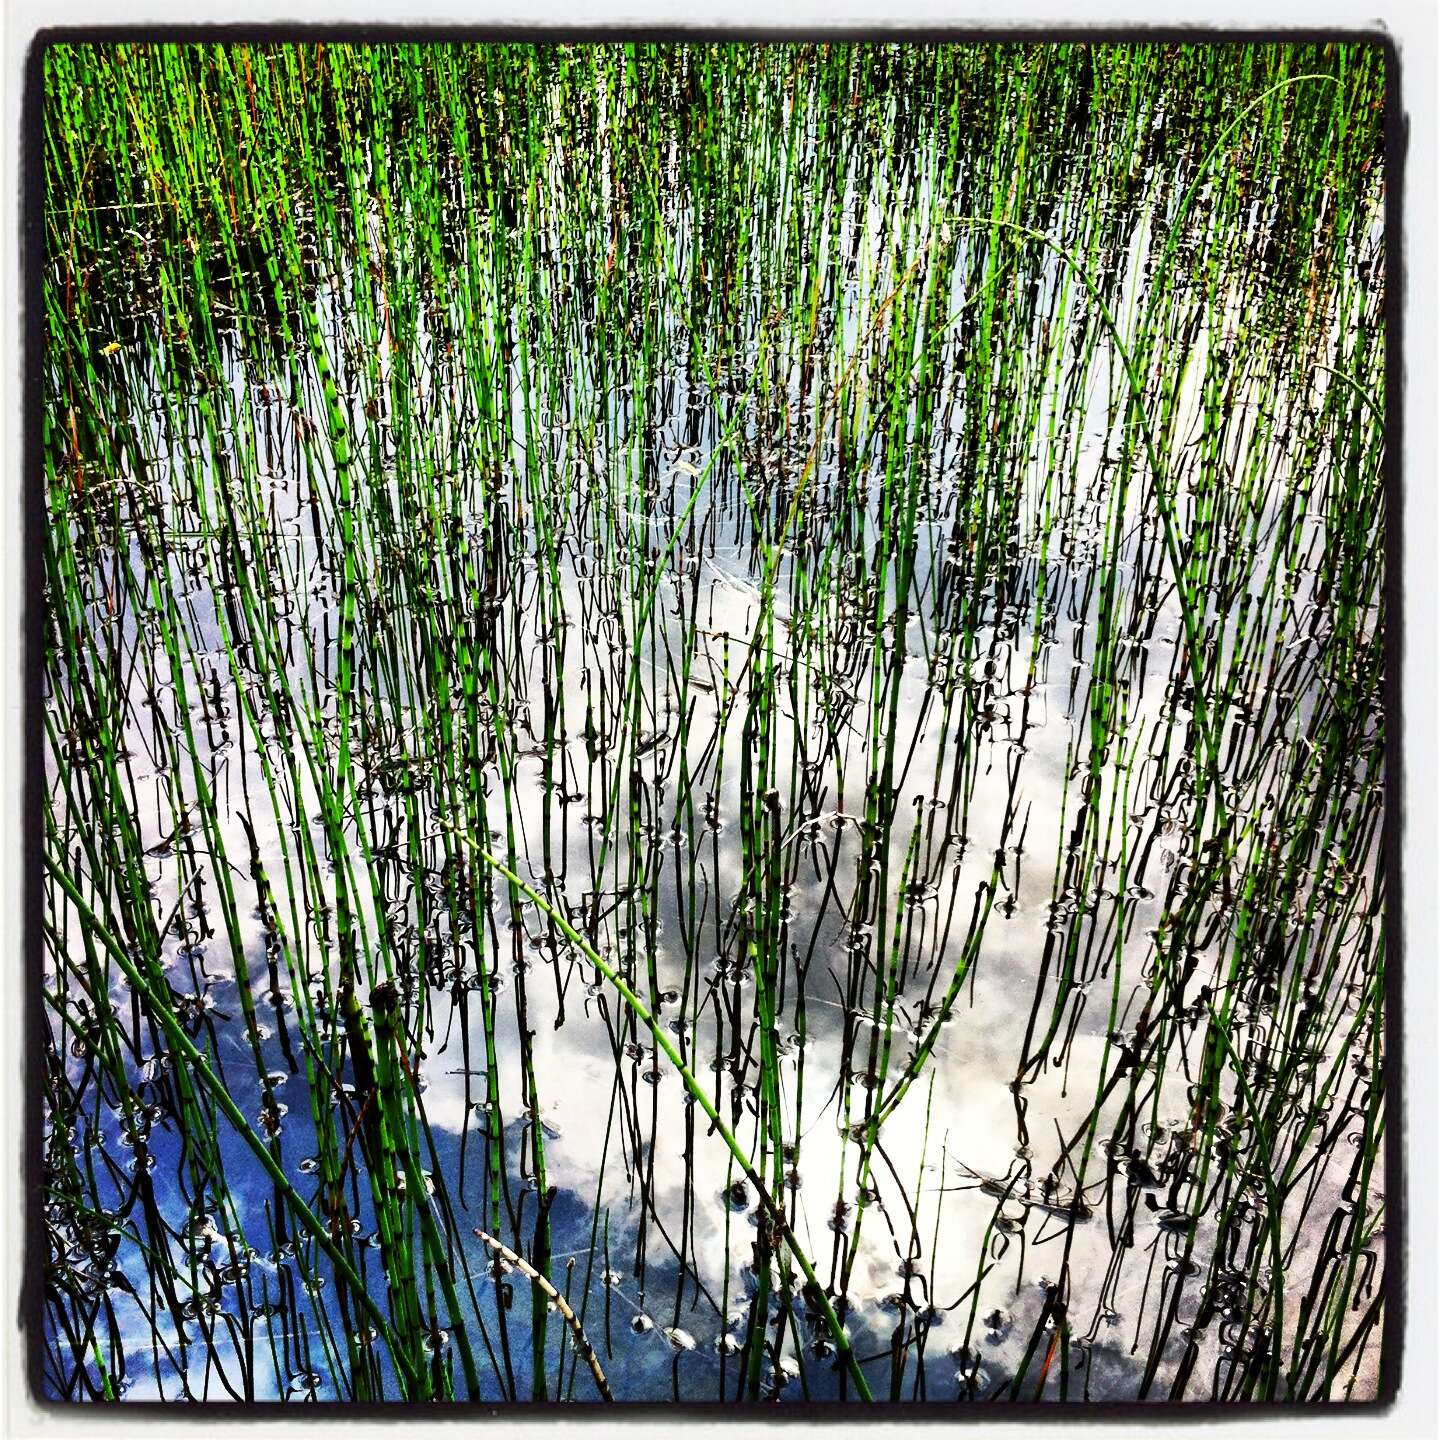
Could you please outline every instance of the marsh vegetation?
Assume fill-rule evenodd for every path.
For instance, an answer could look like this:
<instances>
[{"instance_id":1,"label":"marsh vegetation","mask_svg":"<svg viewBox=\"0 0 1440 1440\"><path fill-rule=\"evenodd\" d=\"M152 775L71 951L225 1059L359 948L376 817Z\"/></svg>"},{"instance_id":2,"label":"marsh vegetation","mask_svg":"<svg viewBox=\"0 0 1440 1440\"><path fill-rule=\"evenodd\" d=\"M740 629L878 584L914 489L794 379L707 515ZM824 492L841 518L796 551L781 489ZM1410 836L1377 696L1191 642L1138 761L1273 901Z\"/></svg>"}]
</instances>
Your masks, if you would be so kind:
<instances>
[{"instance_id":1,"label":"marsh vegetation","mask_svg":"<svg viewBox=\"0 0 1440 1440\"><path fill-rule=\"evenodd\" d=\"M48 1394L75 1400L1339 1400L1374 1395L1384 1317L1383 56L1357 46L324 46L53 46L45 55L43 909L43 1327L35 1338Z\"/></svg>"}]
</instances>

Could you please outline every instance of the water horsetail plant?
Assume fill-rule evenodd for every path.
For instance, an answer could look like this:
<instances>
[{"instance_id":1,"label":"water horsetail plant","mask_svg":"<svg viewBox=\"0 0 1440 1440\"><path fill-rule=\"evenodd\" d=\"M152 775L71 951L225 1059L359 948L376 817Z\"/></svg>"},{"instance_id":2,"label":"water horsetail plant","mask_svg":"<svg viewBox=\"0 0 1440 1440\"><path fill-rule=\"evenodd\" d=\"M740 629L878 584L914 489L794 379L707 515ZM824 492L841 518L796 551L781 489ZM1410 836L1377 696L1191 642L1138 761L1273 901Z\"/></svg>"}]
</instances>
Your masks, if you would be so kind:
<instances>
[{"instance_id":1,"label":"water horsetail plant","mask_svg":"<svg viewBox=\"0 0 1440 1440\"><path fill-rule=\"evenodd\" d=\"M42 793L40 1291L34 1369L50 1399L255 1402L1337 1401L1378 1396L1386 1331L1385 55L1368 44L50 44L44 54Z\"/></svg>"}]
</instances>

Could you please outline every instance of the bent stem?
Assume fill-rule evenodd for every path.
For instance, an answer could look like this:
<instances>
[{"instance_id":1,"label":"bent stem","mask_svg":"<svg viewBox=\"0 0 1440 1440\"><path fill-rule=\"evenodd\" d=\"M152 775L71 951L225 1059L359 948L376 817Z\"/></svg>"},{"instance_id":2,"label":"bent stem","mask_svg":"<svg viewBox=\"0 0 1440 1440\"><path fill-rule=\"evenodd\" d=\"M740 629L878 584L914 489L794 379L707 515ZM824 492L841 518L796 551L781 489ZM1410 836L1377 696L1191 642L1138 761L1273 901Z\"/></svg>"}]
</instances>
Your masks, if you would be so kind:
<instances>
[{"instance_id":1,"label":"bent stem","mask_svg":"<svg viewBox=\"0 0 1440 1440\"><path fill-rule=\"evenodd\" d=\"M655 1042L675 1067L688 1093L705 1114L759 1196L775 1230L805 1277L807 1298L819 1308L841 1359L863 1400L874 1399L844 1327L840 1321L809 1258L799 1244L782 1209L721 1116L706 1091L643 1001L573 925L548 900L508 867L456 827L447 825L458 840L498 873L520 889L584 955L587 961L614 987L630 1011L646 1026Z\"/></svg>"},{"instance_id":2,"label":"bent stem","mask_svg":"<svg viewBox=\"0 0 1440 1440\"><path fill-rule=\"evenodd\" d=\"M191 1040L168 1005L164 1003L122 947L107 930L72 879L49 854L44 858L47 870L66 895L89 930L97 938L161 1024L171 1042L276 1185L277 1190L298 1221L310 1233L355 1294L370 1320L380 1329L411 1398L424 1399L429 1397L430 1387L425 1368L413 1369L386 1317L369 1294L363 1280L334 1242L326 1225L302 1199L283 1170L250 1126L199 1048Z\"/></svg>"}]
</instances>

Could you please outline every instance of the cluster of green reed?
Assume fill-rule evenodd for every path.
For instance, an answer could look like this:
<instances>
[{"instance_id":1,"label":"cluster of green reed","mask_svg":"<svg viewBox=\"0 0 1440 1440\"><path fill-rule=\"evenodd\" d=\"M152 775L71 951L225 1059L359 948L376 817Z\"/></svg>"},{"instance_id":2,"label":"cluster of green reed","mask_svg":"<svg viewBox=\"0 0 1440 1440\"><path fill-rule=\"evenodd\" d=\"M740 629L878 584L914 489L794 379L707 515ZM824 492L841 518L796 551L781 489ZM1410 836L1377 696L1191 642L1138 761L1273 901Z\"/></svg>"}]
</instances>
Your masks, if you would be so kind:
<instances>
[{"instance_id":1,"label":"cluster of green reed","mask_svg":"<svg viewBox=\"0 0 1440 1440\"><path fill-rule=\"evenodd\" d=\"M1383 1315L1383 306L1381 58L1366 46L321 46L54 46L46 53L45 650L45 1385L63 1398L531 1399L558 1398L1333 1398L1372 1390ZM968 1120L934 1095L1018 995L1003 1045L1016 1161L1003 1175L966 1161ZM603 1144L588 1194L554 1183L574 1080L545 1057L569 1039L611 1076L584 1100ZM431 1121L441 1075L464 1093L458 1141ZM875 1253L892 1255L898 1288L876 1300L860 1284ZM1011 960L1004 935L1030 913L1040 951ZM984 1232L974 1255L947 1239L968 1214ZM820 1114L839 1160L808 1163Z\"/></svg>"}]
</instances>

